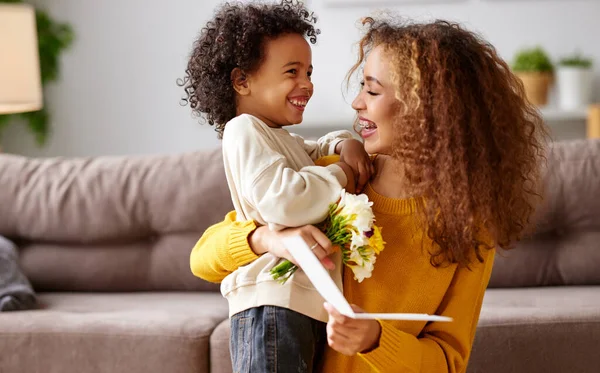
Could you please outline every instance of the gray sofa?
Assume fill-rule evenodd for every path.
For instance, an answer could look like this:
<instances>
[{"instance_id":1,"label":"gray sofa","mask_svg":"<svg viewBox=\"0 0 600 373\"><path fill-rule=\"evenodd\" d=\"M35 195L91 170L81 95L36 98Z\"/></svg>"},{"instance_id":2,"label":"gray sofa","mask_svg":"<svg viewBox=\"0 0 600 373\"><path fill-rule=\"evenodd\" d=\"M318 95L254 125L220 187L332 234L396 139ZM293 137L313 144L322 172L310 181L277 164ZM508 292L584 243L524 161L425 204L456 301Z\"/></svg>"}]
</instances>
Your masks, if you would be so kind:
<instances>
[{"instance_id":1,"label":"gray sofa","mask_svg":"<svg viewBox=\"0 0 600 373\"><path fill-rule=\"evenodd\" d=\"M173 155L76 159L36 159L0 154L0 232L19 244L21 266L40 295L37 310L0 314L0 373L62 372L171 373L232 372L229 364L227 306L216 287L192 276L189 269L189 251L207 226L220 220L232 208L222 169L219 150ZM557 144L549 156L546 180L547 198L539 214L535 236L515 250L498 254L477 331L469 372L600 372L600 356L597 345L600 340L600 177L600 141L581 141Z\"/></svg>"}]
</instances>

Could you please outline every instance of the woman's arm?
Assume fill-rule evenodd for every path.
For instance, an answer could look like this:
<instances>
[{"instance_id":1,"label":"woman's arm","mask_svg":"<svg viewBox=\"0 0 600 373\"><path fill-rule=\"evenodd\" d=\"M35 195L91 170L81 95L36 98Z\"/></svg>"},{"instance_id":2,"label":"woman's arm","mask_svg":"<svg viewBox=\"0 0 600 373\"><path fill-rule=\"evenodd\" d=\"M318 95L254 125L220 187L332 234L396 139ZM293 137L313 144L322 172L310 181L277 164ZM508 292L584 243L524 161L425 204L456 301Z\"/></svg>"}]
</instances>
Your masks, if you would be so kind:
<instances>
[{"instance_id":1,"label":"woman's arm","mask_svg":"<svg viewBox=\"0 0 600 373\"><path fill-rule=\"evenodd\" d=\"M236 221L236 213L233 211L226 215L224 220L208 228L193 248L190 257L190 265L192 273L196 276L208 281L217 283L222 281L227 275L235 270L239 267L247 264L258 258L258 254L254 252L249 244L249 239L257 229L256 224L252 221L248 221L240 222Z\"/></svg>"},{"instance_id":2,"label":"woman's arm","mask_svg":"<svg viewBox=\"0 0 600 373\"><path fill-rule=\"evenodd\" d=\"M238 268L253 261L263 254L269 252L275 256L285 258L294 261L281 242L281 238L292 235L299 235L311 246L318 242L317 246L313 251L327 269L333 269L333 263L328 257L332 252L332 245L328 238L318 229L311 225L295 228L290 228L279 231L271 231L265 226L258 227L253 221L236 222L236 213L233 211L228 213L223 221L208 228L193 248L190 257L190 266L193 274L207 281L218 283Z\"/></svg>"},{"instance_id":3,"label":"woman's arm","mask_svg":"<svg viewBox=\"0 0 600 373\"><path fill-rule=\"evenodd\" d=\"M327 330L329 343L332 348L347 355L353 355L357 353L377 372L464 372L469 358L484 295L491 273L495 250L489 250L484 257L484 262L473 264L471 269L462 268L457 270L449 288L436 314L453 317L453 322L430 322L417 337L396 328L386 321L379 321L379 327L370 320L354 320L341 315L336 310L328 309L330 316Z\"/></svg>"}]
</instances>

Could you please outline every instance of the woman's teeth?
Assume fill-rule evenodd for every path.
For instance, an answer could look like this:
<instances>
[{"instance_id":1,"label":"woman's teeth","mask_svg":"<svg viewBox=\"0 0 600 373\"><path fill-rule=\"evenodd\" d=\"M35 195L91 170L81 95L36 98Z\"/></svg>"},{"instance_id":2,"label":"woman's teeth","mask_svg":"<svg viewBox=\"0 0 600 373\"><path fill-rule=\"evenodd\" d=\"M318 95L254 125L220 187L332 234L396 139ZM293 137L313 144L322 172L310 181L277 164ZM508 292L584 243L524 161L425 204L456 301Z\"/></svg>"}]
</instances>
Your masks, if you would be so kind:
<instances>
[{"instance_id":1,"label":"woman's teeth","mask_svg":"<svg viewBox=\"0 0 600 373\"><path fill-rule=\"evenodd\" d=\"M366 129L368 130L372 129L376 129L377 127L373 122L361 120L360 122L359 120L359 124L362 129Z\"/></svg>"}]
</instances>

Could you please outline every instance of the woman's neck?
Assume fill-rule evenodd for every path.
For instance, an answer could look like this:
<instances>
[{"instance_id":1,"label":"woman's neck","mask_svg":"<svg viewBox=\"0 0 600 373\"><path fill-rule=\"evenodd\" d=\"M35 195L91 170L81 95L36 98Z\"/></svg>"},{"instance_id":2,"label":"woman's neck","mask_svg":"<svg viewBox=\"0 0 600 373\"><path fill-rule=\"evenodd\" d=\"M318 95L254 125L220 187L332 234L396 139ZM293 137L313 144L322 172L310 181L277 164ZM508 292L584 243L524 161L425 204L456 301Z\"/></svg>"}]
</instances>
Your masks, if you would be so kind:
<instances>
[{"instance_id":1,"label":"woman's neck","mask_svg":"<svg viewBox=\"0 0 600 373\"><path fill-rule=\"evenodd\" d=\"M399 199L403 199L413 197L409 191L402 163L388 155L378 155L375 159L374 163L375 167L375 173L370 182L371 186L375 192L385 197Z\"/></svg>"}]
</instances>

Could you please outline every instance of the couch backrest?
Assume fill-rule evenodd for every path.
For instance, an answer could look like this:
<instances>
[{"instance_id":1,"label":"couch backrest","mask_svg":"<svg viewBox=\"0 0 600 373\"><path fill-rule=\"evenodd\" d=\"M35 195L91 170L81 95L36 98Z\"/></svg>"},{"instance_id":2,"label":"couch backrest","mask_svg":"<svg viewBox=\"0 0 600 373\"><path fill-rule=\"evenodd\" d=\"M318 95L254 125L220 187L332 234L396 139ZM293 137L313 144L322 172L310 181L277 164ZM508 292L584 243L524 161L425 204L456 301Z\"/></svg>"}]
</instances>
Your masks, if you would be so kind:
<instances>
[{"instance_id":1,"label":"couch backrest","mask_svg":"<svg viewBox=\"0 0 600 373\"><path fill-rule=\"evenodd\" d=\"M0 234L15 239L20 246L21 264L27 276L38 290L132 291L153 290L216 290L215 286L194 277L189 270L189 254L194 244L208 226L221 220L232 207L223 169L220 148L211 151L172 155L36 159L0 154Z\"/></svg>"},{"instance_id":2,"label":"couch backrest","mask_svg":"<svg viewBox=\"0 0 600 373\"><path fill-rule=\"evenodd\" d=\"M0 234L17 240L21 249L21 264L28 277L38 290L131 291L148 290L217 290L215 286L194 277L189 270L189 253L194 244L208 226L219 221L233 208L225 181L220 148L210 151L171 155L111 157L34 159L0 153ZM545 183L544 200L537 213L535 235L522 242L512 251L498 251L489 287L600 284L600 139L554 143L549 151Z\"/></svg>"},{"instance_id":3,"label":"couch backrest","mask_svg":"<svg viewBox=\"0 0 600 373\"><path fill-rule=\"evenodd\" d=\"M600 285L600 140L579 140L567 142L559 142L552 145L548 154L547 168L544 179L544 200L537 213L535 232L532 238L522 241L514 250L498 252L490 281L490 287L540 286L547 285Z\"/></svg>"}]
</instances>

